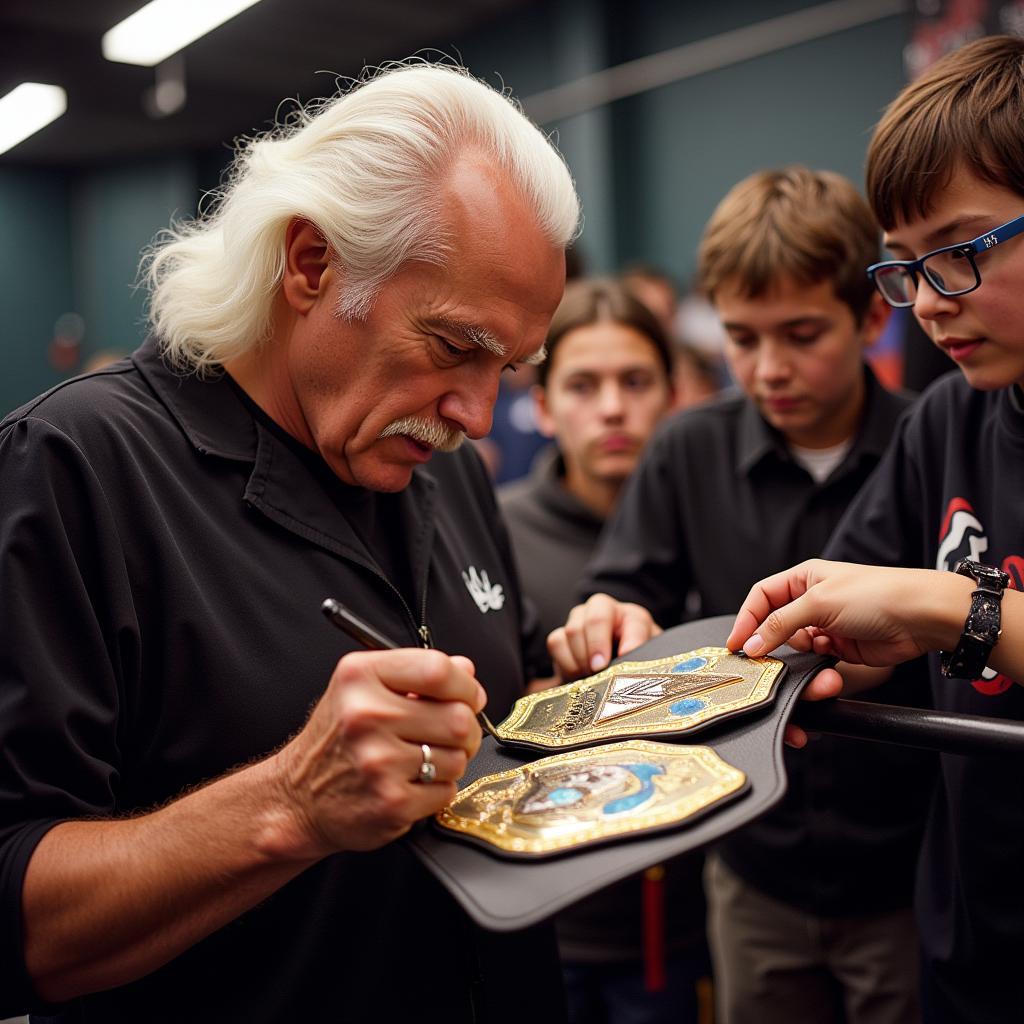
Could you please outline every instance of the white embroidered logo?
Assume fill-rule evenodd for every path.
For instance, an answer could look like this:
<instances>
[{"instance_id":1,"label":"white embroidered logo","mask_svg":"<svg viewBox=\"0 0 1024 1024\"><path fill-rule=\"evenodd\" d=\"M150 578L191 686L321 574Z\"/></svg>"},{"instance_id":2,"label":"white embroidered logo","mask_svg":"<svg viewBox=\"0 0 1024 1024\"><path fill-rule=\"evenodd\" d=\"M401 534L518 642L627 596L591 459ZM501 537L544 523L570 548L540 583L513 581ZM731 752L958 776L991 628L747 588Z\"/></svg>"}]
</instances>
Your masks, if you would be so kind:
<instances>
[{"instance_id":1,"label":"white embroidered logo","mask_svg":"<svg viewBox=\"0 0 1024 1024\"><path fill-rule=\"evenodd\" d=\"M487 571L478 572L475 567L471 566L461 574L468 590L482 614L492 610L499 610L504 606L505 598L502 586L497 584L491 585Z\"/></svg>"}]
</instances>

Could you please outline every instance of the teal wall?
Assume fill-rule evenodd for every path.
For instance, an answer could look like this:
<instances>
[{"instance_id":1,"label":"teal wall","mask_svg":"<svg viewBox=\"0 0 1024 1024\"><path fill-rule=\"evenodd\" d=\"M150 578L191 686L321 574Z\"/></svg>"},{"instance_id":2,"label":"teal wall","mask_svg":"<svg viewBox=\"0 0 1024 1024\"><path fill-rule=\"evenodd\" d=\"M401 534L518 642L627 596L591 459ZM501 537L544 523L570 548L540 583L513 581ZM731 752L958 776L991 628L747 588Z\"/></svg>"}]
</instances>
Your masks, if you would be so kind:
<instances>
[{"instance_id":1,"label":"teal wall","mask_svg":"<svg viewBox=\"0 0 1024 1024\"><path fill-rule=\"evenodd\" d=\"M48 365L47 352L56 319L72 308L72 287L70 263L67 255L70 248L70 203L67 177L59 173L0 168L0 345L0 415L41 389L59 381L62 377Z\"/></svg>"},{"instance_id":2,"label":"teal wall","mask_svg":"<svg viewBox=\"0 0 1024 1024\"><path fill-rule=\"evenodd\" d=\"M167 160L116 166L82 175L73 183L71 201L71 244L74 292L77 311L84 317L86 330L84 346L89 351L104 349L134 350L143 338L145 290L135 287L140 253L173 218L194 216L196 200L196 173L193 160L181 157Z\"/></svg>"},{"instance_id":3,"label":"teal wall","mask_svg":"<svg viewBox=\"0 0 1024 1024\"><path fill-rule=\"evenodd\" d=\"M585 227L579 243L588 270L608 273L636 260L660 265L683 284L692 276L700 232L711 211L730 186L757 169L799 161L845 174L860 187L867 139L883 108L903 85L902 53L909 36L910 14L897 14L662 86L543 126L554 134L576 178L585 210ZM822 6L803 0L726 0L720 3L637 0L626 4L595 0L554 0L520 16L516 33L483 32L458 49L472 71L486 78L498 67L504 80L522 99L597 70Z\"/></svg>"},{"instance_id":4,"label":"teal wall","mask_svg":"<svg viewBox=\"0 0 1024 1024\"><path fill-rule=\"evenodd\" d=\"M867 138L882 109L903 84L901 56L910 28L910 15L894 15L664 85L543 124L558 142L577 180L586 218L580 248L590 272L611 272L637 259L662 266L682 283L692 274L701 228L717 202L732 184L758 168L798 161L844 173L860 185ZM0 168L0 312L5 331L0 342L0 414L60 379L45 358L56 317L73 310L85 319L84 354L108 347L131 348L141 339L144 293L132 290L140 252L172 216L193 213L199 186L215 185L224 150L208 153L59 173ZM550 0L525 7L460 40L436 39L424 43L460 57L480 78L508 88L523 100L608 67L819 6L798 0L731 0L665 3L661 0Z\"/></svg>"},{"instance_id":5,"label":"teal wall","mask_svg":"<svg viewBox=\"0 0 1024 1024\"><path fill-rule=\"evenodd\" d=\"M844 174L862 188L866 144L882 110L903 84L901 61L906 29L902 18L890 18L673 84L615 104L618 132L613 159L616 171L619 224L616 259L623 262L642 260L661 265L683 282L693 273L700 231L715 206L732 185L758 169L798 162Z\"/></svg>"},{"instance_id":6,"label":"teal wall","mask_svg":"<svg viewBox=\"0 0 1024 1024\"><path fill-rule=\"evenodd\" d=\"M0 416L68 375L49 365L48 352L57 319L70 311L83 318L82 359L101 349L133 350L143 338L144 292L134 288L140 252L173 217L195 213L196 177L192 159L177 158L68 172L0 168L0 324Z\"/></svg>"}]
</instances>

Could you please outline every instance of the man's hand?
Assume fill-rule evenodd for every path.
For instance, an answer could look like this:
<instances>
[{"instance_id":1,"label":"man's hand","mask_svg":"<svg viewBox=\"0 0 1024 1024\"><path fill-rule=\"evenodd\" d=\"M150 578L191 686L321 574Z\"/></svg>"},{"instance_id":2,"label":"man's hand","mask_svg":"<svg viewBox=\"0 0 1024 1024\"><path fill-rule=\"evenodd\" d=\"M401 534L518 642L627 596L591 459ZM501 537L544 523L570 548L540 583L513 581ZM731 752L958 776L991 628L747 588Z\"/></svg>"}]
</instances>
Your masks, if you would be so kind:
<instances>
[{"instance_id":1,"label":"man's hand","mask_svg":"<svg viewBox=\"0 0 1024 1024\"><path fill-rule=\"evenodd\" d=\"M624 655L662 632L647 610L636 604L619 602L605 594L596 594L583 604L572 608L565 625L553 631L548 638L548 649L562 678L567 681L599 671L608 665L611 659L613 646L617 644L618 655Z\"/></svg>"},{"instance_id":2,"label":"man's hand","mask_svg":"<svg viewBox=\"0 0 1024 1024\"><path fill-rule=\"evenodd\" d=\"M351 653L339 661L326 690L301 732L275 754L196 789L148 814L107 821L67 821L54 826L36 846L25 876L23 907L27 965L40 996L54 1003L130 981L158 967L264 899L321 858L341 850L367 850L382 846L448 803L482 736L474 714L487 701L469 660L425 649ZM416 783L426 742L438 775L433 783Z\"/></svg>"},{"instance_id":3,"label":"man's hand","mask_svg":"<svg viewBox=\"0 0 1024 1024\"><path fill-rule=\"evenodd\" d=\"M350 653L339 661L326 691L303 730L278 754L287 798L295 810L295 833L281 836L293 855L317 858L339 850L373 850L405 833L415 822L440 810L456 796L456 784L481 743L481 732L475 716L486 702L486 694L474 676L474 665L467 659L428 650L401 650ZM423 760L422 744L428 744L437 774L434 782L424 784L416 780Z\"/></svg>"}]
</instances>

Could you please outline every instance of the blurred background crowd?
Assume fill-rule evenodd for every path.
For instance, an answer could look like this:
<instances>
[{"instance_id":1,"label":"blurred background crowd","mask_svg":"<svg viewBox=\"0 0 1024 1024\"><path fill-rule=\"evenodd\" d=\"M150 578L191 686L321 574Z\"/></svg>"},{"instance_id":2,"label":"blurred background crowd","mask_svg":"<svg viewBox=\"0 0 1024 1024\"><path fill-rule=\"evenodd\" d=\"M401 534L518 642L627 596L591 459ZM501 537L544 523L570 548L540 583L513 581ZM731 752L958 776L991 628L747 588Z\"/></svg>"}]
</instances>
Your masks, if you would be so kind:
<instances>
[{"instance_id":1,"label":"blurred background crowd","mask_svg":"<svg viewBox=\"0 0 1024 1024\"><path fill-rule=\"evenodd\" d=\"M796 163L839 171L859 183L866 139L881 110L902 84L946 51L987 32L1024 30L1024 3L989 0L756 0L732 0L714 5L654 0L452 0L424 5L414 0L385 0L365 7L320 0L234 1L235 16L168 58L104 59L103 35L137 9L137 0L50 1L10 0L0 7L0 98L25 81L57 85L66 93L66 112L0 156L0 346L0 411L5 413L49 386L135 348L143 338L145 292L135 286L139 254L170 219L195 216L204 195L217 189L234 141L283 120L368 66L414 54L451 56L488 82L503 84L557 141L579 186L586 224L572 254L570 276L619 275L661 321L676 346L676 404L687 406L727 384L717 320L691 286L699 232L728 187L758 168ZM494 431L481 448L499 483L522 477L545 440L538 432L526 374L510 381L495 413ZM870 356L883 383L919 388L942 368L906 317L897 316Z\"/></svg>"}]
</instances>

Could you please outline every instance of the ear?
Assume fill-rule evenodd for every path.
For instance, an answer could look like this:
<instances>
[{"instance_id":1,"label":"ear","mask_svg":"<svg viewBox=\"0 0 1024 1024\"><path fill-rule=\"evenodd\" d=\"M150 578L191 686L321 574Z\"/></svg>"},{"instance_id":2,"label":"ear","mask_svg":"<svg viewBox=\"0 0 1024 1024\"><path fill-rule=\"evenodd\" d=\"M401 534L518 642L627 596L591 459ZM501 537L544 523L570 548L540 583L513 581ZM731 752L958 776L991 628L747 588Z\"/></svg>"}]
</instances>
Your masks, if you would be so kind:
<instances>
[{"instance_id":1,"label":"ear","mask_svg":"<svg viewBox=\"0 0 1024 1024\"><path fill-rule=\"evenodd\" d=\"M324 293L330 277L329 246L316 227L306 220L293 218L287 227L285 239L285 266L282 284L282 292L289 305L298 313L307 313Z\"/></svg>"},{"instance_id":2,"label":"ear","mask_svg":"<svg viewBox=\"0 0 1024 1024\"><path fill-rule=\"evenodd\" d=\"M873 346L878 340L885 328L892 313L892 308L876 290L867 311L864 316L861 328L862 339L866 348Z\"/></svg>"},{"instance_id":3,"label":"ear","mask_svg":"<svg viewBox=\"0 0 1024 1024\"><path fill-rule=\"evenodd\" d=\"M534 402L538 432L548 438L555 438L557 432L555 423L551 415L548 407L546 389L538 385L533 385L529 391Z\"/></svg>"}]
</instances>

